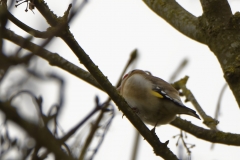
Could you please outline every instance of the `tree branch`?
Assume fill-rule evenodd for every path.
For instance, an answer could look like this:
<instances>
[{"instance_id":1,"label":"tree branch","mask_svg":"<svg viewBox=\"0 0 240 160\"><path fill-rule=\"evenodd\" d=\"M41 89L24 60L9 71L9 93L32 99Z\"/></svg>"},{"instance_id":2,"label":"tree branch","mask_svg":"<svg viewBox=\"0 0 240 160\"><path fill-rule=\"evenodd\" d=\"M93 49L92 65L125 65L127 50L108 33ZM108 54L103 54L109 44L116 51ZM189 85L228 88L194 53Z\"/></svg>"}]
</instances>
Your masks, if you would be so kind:
<instances>
[{"instance_id":1,"label":"tree branch","mask_svg":"<svg viewBox=\"0 0 240 160\"><path fill-rule=\"evenodd\" d=\"M8 103L9 102L4 102L0 101L0 110L5 114L6 118L12 121L17 124L22 128L32 137L37 141L37 143L45 147L49 150L55 154L56 158L60 159L69 160L74 160L74 158L67 155L61 148L61 143L57 140L55 138L47 128L43 127L40 126L28 121L23 119L17 112L16 108L15 108Z\"/></svg>"},{"instance_id":2,"label":"tree branch","mask_svg":"<svg viewBox=\"0 0 240 160\"><path fill-rule=\"evenodd\" d=\"M50 65L59 67L60 68L83 80L88 83L96 87L101 90L102 90L101 86L98 83L91 75L90 73L84 70L70 62L63 58L59 55L57 53L53 53L29 41L29 40L22 37L7 29L4 32L4 38L9 40L14 43L20 46L25 49L29 50L30 51L34 54L35 53L37 53L38 56L44 59L49 62Z\"/></svg>"},{"instance_id":3,"label":"tree branch","mask_svg":"<svg viewBox=\"0 0 240 160\"><path fill-rule=\"evenodd\" d=\"M188 76L185 76L185 77L174 83L173 86L178 89L181 89L183 93L186 97L186 101L190 101L201 116L202 117L204 121L203 123L210 128L214 130L217 130L216 126L219 122L208 115L207 115L200 105L197 101L193 94L186 86L187 80L188 80Z\"/></svg>"},{"instance_id":4,"label":"tree branch","mask_svg":"<svg viewBox=\"0 0 240 160\"><path fill-rule=\"evenodd\" d=\"M204 14L203 12L203 15L209 23L207 23L214 27L218 27L221 25L228 25L228 23L232 15L231 9L229 4L227 0L200 0Z\"/></svg>"},{"instance_id":5,"label":"tree branch","mask_svg":"<svg viewBox=\"0 0 240 160\"><path fill-rule=\"evenodd\" d=\"M206 44L210 49L216 56L221 66L226 80L234 95L239 107L240 107L240 87L239 83L240 79L240 39L239 41L240 33L240 15L238 11L235 15L232 15L231 9L229 5L227 0L201 0L201 2L204 13L201 17L197 18L195 17L184 9L174 0L143 0L149 7L152 10L180 32L189 37L199 42Z\"/></svg>"},{"instance_id":6,"label":"tree branch","mask_svg":"<svg viewBox=\"0 0 240 160\"><path fill-rule=\"evenodd\" d=\"M52 32L53 31L48 30L44 32L39 31L32 28L25 24L20 21L15 17L8 11L7 10L7 15L8 19L20 28L28 33L33 36L39 38L46 38L50 37L50 36Z\"/></svg>"},{"instance_id":7,"label":"tree branch","mask_svg":"<svg viewBox=\"0 0 240 160\"><path fill-rule=\"evenodd\" d=\"M77 56L79 58L80 62L84 64L85 66L94 77L99 83L106 92L112 99L117 105L119 108L130 121L138 130L143 136L151 145L153 147L156 154L166 159L177 159L175 155L168 149L166 145L160 142L157 136L152 134L139 118L138 116L134 114L129 106L124 99L120 96L116 90L116 88L112 86L112 85L93 62L90 58L79 45L69 31L69 35L63 36L62 37L63 41L64 40Z\"/></svg>"},{"instance_id":8,"label":"tree branch","mask_svg":"<svg viewBox=\"0 0 240 160\"><path fill-rule=\"evenodd\" d=\"M206 37L204 33L198 26L198 18L193 15L187 11L182 7L174 0L143 0L150 9L166 21L176 29L180 32L192 39L205 44L206 42Z\"/></svg>"},{"instance_id":9,"label":"tree branch","mask_svg":"<svg viewBox=\"0 0 240 160\"><path fill-rule=\"evenodd\" d=\"M80 46L74 38L74 37L67 27L64 32L65 33L60 36L71 49L88 70L99 83L106 92L112 99L117 105L119 108L131 122L139 131L143 136L149 143L153 147L156 154L166 159L177 159L177 158L169 149L164 143L161 143L156 135L152 134L139 118L138 116L134 114L129 106L123 98L119 95L117 91L108 80L102 73ZM56 25L57 21L52 14L49 9L43 1L35 1L36 8L40 11L40 12L47 20L51 25Z\"/></svg>"},{"instance_id":10,"label":"tree branch","mask_svg":"<svg viewBox=\"0 0 240 160\"><path fill-rule=\"evenodd\" d=\"M63 69L72 74L87 82L100 89L101 89L100 85L98 83L92 76L90 73L80 68L64 59L62 57L55 53L49 52L49 51L45 49L41 49L39 53L38 51L38 55L46 60L51 64L58 67ZM25 45L21 46L24 48L33 52L33 54L35 50L39 50L39 48L34 48L39 46L27 40L22 37L17 35L9 30L5 30L7 31L4 31L4 38L5 38L11 41L20 46L24 43ZM177 127L184 130L188 132L188 130L185 130L186 125L183 124L179 122ZM233 138L237 139L238 137L238 135L237 134L225 133L223 134L229 134L234 137ZM191 128L195 127L196 126L191 123L187 123L188 127ZM204 129L206 130L201 130L202 134L208 134L208 132L209 130ZM192 132L190 133L197 137L198 133L196 132ZM211 142L213 141L206 139L205 139L203 139ZM219 143L221 142L217 142L215 143ZM175 123L174 126L176 125ZM230 143L225 143L228 144Z\"/></svg>"},{"instance_id":11,"label":"tree branch","mask_svg":"<svg viewBox=\"0 0 240 160\"><path fill-rule=\"evenodd\" d=\"M153 147L157 155L160 155L164 158L176 158L166 146L165 144L161 143L157 137L149 132L149 131L136 115L132 113L130 109L126 103L117 93L115 89L83 50L75 40L72 35L68 28L65 28L65 33L60 37L64 40L77 56L80 60L92 74L95 78L93 78L91 83L105 90L133 124L145 138ZM158 6L160 10L158 14L165 16L165 18L169 18L173 17L174 18L167 21L182 32L193 39L196 39L200 42L205 43L206 40L201 31L197 30L196 23L196 18L182 8L174 1L171 0L167 1L160 1L151 3L152 7ZM226 133L219 131L214 131L201 128L194 125L187 121L182 120L178 118L171 124L186 131L192 134L197 137L211 142L231 145L235 145L239 146L240 139L238 134ZM52 64L62 68L66 67L68 72L77 75L80 71L74 72L76 68L79 69L77 66L75 66L58 55L50 52L34 44L15 34L8 30L4 34L4 38L8 39L21 46L27 49L32 51L33 53L37 51L38 55L49 61L51 65ZM36 6L45 17L50 24L54 26L58 24L58 19L49 11L45 4L37 1ZM230 84L237 83L239 78L235 79L232 79L231 74L225 74L226 79L228 79ZM228 46L231 46L235 50L238 46L238 39L235 43L227 41ZM225 57L229 55L226 54L226 48L220 52ZM228 63L226 59L220 61L223 66ZM86 77L91 77L91 74L83 70L86 75L89 75L81 79L86 79ZM234 90L234 85L230 86L235 94L240 88ZM227 16L223 19L229 19L229 14L230 12L226 10ZM5 113L9 111L1 106L1 110ZM238 58L234 66L239 67L239 62ZM15 114L13 115L7 115L9 119L13 119ZM188 28L190 31L194 30L197 32L188 32L184 27ZM213 50L218 50L212 45L209 47ZM179 16L182 11L187 15ZM208 13L205 7L204 13ZM229 71L225 67L223 71ZM95 81L101 82L100 83L102 87ZM222 48L219 46L218 51ZM70 70L68 65L71 65ZM232 33L228 35L233 36ZM181 19L184 23L180 22ZM212 38L208 41L211 42ZM234 72L234 74L240 72ZM170 7L170 5L175 4ZM177 21L179 17L179 22ZM82 76L77 76L80 78ZM71 69L72 66L74 69Z\"/></svg>"},{"instance_id":12,"label":"tree branch","mask_svg":"<svg viewBox=\"0 0 240 160\"><path fill-rule=\"evenodd\" d=\"M197 126L188 121L182 119L178 117L173 121L171 122L171 126L172 125L185 131L189 133L198 138L211 142L215 143L219 143L229 145L240 146L240 136L239 134L227 133L221 131L211 130L205 129Z\"/></svg>"}]
</instances>

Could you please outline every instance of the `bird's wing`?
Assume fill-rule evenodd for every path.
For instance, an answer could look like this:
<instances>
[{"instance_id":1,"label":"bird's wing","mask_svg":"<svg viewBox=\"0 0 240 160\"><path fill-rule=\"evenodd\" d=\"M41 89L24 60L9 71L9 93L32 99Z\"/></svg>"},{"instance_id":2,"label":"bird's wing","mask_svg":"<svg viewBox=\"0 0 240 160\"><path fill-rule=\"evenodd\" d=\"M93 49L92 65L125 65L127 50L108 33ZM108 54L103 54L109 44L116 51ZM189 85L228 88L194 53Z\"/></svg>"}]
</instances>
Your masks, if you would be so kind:
<instances>
[{"instance_id":1,"label":"bird's wing","mask_svg":"<svg viewBox=\"0 0 240 160\"><path fill-rule=\"evenodd\" d=\"M180 106L185 107L185 106L181 101L179 98L175 98L170 95L165 91L164 90L164 89L160 87L155 85L156 86L153 86L151 93L153 95L159 98L165 98Z\"/></svg>"},{"instance_id":2,"label":"bird's wing","mask_svg":"<svg viewBox=\"0 0 240 160\"><path fill-rule=\"evenodd\" d=\"M181 101L180 97L179 96L179 92L173 87L168 83L165 81L157 77L153 77L153 76L148 80L154 81L155 83L152 87L151 94L155 96L156 97L161 98L165 98L171 101L180 106L185 107L186 107ZM164 85L164 89L163 87Z\"/></svg>"}]
</instances>

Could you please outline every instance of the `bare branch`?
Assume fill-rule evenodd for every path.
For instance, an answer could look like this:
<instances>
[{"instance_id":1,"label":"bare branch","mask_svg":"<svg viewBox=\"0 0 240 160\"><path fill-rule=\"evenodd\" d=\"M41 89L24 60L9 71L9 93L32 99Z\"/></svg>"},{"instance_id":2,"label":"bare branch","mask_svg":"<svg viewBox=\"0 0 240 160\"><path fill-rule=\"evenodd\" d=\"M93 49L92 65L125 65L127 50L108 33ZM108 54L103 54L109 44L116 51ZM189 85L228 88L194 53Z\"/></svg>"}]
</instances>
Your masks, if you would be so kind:
<instances>
[{"instance_id":1,"label":"bare branch","mask_svg":"<svg viewBox=\"0 0 240 160\"><path fill-rule=\"evenodd\" d=\"M31 122L25 120L18 114L16 109L7 102L4 102L0 101L0 109L5 115L7 119L12 121L17 124L22 128L32 137L41 145L45 147L56 155L58 159L63 159L74 160L74 158L67 155L61 148L61 143L57 140L55 138L47 128L43 127L42 127Z\"/></svg>"},{"instance_id":2,"label":"bare branch","mask_svg":"<svg viewBox=\"0 0 240 160\"><path fill-rule=\"evenodd\" d=\"M178 89L181 89L183 93L186 97L186 101L190 101L193 105L204 120L204 122L203 123L210 128L214 130L217 130L216 126L218 123L218 121L214 119L213 118L206 114L200 105L197 101L193 94L186 86L187 80L188 80L188 76L185 76L184 78L174 83L173 86Z\"/></svg>"},{"instance_id":3,"label":"bare branch","mask_svg":"<svg viewBox=\"0 0 240 160\"><path fill-rule=\"evenodd\" d=\"M169 82L170 83L172 83L183 69L187 66L188 62L188 59L183 59L179 65L171 76Z\"/></svg>"},{"instance_id":4,"label":"bare branch","mask_svg":"<svg viewBox=\"0 0 240 160\"><path fill-rule=\"evenodd\" d=\"M119 107L130 121L134 124L136 128L138 128L140 132L148 142L152 145L154 149L156 154L166 158L177 159L175 155L167 148L165 144L161 143L156 135L153 135L143 123L132 111L128 105L124 100L117 92L116 90L101 72L98 68L91 60L89 57L83 50L76 41L70 31L68 31L68 34L64 35L61 37L68 45L73 51L79 59L81 63L83 63L85 66L99 83L100 83L102 87ZM37 1L36 6L38 9L47 20L51 12L46 10L49 8L45 8L45 4L43 4L38 2ZM54 18L51 18L51 22L50 19L48 21L54 24Z\"/></svg>"},{"instance_id":5,"label":"bare branch","mask_svg":"<svg viewBox=\"0 0 240 160\"><path fill-rule=\"evenodd\" d=\"M72 136L84 123L98 111L103 108L101 107L103 106L97 105L96 105L94 109L81 121L73 128L65 135L59 140L63 143L64 142Z\"/></svg>"},{"instance_id":6,"label":"bare branch","mask_svg":"<svg viewBox=\"0 0 240 160\"><path fill-rule=\"evenodd\" d=\"M34 53L37 53L37 55L44 59L48 61L50 65L56 66L74 75L98 88L101 90L103 90L102 89L96 80L93 78L89 72L87 72L79 67L70 62L63 58L59 55L57 53L53 53L29 41L29 40L22 37L16 34L9 30L5 30L4 34L4 38L9 40L18 45ZM35 51L39 50L38 51L38 52Z\"/></svg>"},{"instance_id":7,"label":"bare branch","mask_svg":"<svg viewBox=\"0 0 240 160\"><path fill-rule=\"evenodd\" d=\"M220 131L214 130L210 130L199 127L186 120L182 120L182 119L178 117L173 121L171 122L171 126L172 125L185 131L189 133L198 138L211 142L215 143L219 143L229 145L240 146L240 136L239 134L227 133Z\"/></svg>"},{"instance_id":8,"label":"bare branch","mask_svg":"<svg viewBox=\"0 0 240 160\"><path fill-rule=\"evenodd\" d=\"M200 0L202 7L204 13L203 14L204 18L207 20L209 25L214 28L217 27L219 28L222 25L227 26L232 15L231 9L229 4L227 0L217 0L219 1L211 0Z\"/></svg>"},{"instance_id":9,"label":"bare branch","mask_svg":"<svg viewBox=\"0 0 240 160\"><path fill-rule=\"evenodd\" d=\"M198 25L198 18L193 15L187 11L182 7L174 0L143 0L150 9L158 15L165 20L176 29L180 32L192 39L205 44L207 39L204 33Z\"/></svg>"}]
</instances>

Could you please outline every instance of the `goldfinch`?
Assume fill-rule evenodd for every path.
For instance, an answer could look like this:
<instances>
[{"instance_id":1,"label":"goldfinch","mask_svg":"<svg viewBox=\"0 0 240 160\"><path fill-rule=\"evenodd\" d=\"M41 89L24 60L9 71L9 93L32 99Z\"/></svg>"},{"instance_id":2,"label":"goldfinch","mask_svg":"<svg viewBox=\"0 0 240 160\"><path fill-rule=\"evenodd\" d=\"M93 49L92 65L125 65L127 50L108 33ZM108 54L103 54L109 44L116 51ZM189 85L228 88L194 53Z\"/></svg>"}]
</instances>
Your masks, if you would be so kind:
<instances>
[{"instance_id":1,"label":"goldfinch","mask_svg":"<svg viewBox=\"0 0 240 160\"><path fill-rule=\"evenodd\" d=\"M195 111L185 106L182 102L179 95L178 91L167 82L157 77L151 75L150 72L146 72L141 70L133 70L126 74L123 78L121 84L118 88L118 90L123 97L129 105L140 118L142 121L155 127L160 125L167 124L174 120L177 114L184 114L192 116L196 118L200 119L198 115L197 115Z\"/></svg>"}]
</instances>

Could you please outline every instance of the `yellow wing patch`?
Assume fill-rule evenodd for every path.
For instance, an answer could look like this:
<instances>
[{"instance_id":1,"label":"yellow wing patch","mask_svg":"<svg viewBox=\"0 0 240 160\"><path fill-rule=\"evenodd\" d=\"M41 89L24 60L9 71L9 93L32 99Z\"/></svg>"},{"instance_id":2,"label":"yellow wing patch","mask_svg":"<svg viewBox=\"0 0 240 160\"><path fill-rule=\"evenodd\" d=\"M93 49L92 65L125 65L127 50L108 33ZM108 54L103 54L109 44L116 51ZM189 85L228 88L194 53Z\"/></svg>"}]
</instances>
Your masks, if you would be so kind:
<instances>
[{"instance_id":1,"label":"yellow wing patch","mask_svg":"<svg viewBox=\"0 0 240 160\"><path fill-rule=\"evenodd\" d=\"M157 92L152 90L150 93L154 96L160 98L164 98L161 94Z\"/></svg>"}]
</instances>

